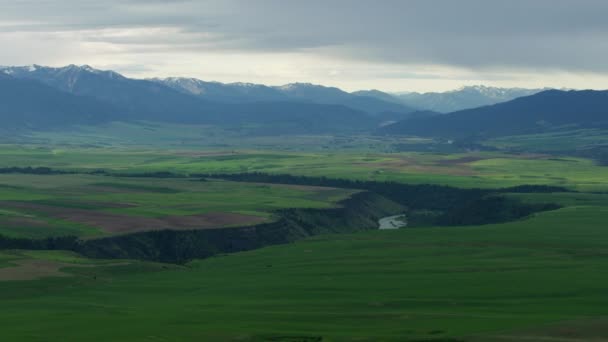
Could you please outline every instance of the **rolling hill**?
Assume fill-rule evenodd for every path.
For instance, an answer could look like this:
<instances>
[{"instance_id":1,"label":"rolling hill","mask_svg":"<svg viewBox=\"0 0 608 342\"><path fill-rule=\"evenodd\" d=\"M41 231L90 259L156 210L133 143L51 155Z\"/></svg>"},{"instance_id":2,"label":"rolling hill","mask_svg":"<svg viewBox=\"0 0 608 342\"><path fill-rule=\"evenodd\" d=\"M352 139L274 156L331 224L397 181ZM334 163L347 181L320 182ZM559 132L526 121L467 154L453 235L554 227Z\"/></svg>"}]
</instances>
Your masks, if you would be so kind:
<instances>
[{"instance_id":1,"label":"rolling hill","mask_svg":"<svg viewBox=\"0 0 608 342\"><path fill-rule=\"evenodd\" d=\"M384 112L399 113L401 117L405 118L407 113L415 111L415 109L398 101L391 101L363 94L346 92L338 88L321 86L308 83L295 83L274 87L249 83L232 83L208 82L193 78L172 78L150 80L187 94L209 101L231 103L280 102L293 102L322 104L341 105L369 113L375 116L381 116Z\"/></svg>"},{"instance_id":2,"label":"rolling hill","mask_svg":"<svg viewBox=\"0 0 608 342\"><path fill-rule=\"evenodd\" d=\"M119 110L114 106L91 97L77 96L61 91L36 81L19 79L0 73L0 119L4 129L12 128L42 129L59 127L71 124L94 124L117 119Z\"/></svg>"},{"instance_id":3,"label":"rolling hill","mask_svg":"<svg viewBox=\"0 0 608 342\"><path fill-rule=\"evenodd\" d=\"M218 82L209 82L193 78L170 77L162 79L154 78L149 80L169 87L186 94L193 95L203 99L219 102L231 103L254 102L283 101L289 101L288 97L275 88L257 84L245 83L231 83L227 84Z\"/></svg>"},{"instance_id":4,"label":"rolling hill","mask_svg":"<svg viewBox=\"0 0 608 342\"><path fill-rule=\"evenodd\" d=\"M445 113L484 106L508 101L520 97L532 95L544 89L505 88L501 88L484 86L467 86L459 89L445 92L430 92L426 93L410 92L391 94L375 90L354 92L358 95L375 97L387 101L405 104L409 106L431 111Z\"/></svg>"},{"instance_id":5,"label":"rolling hill","mask_svg":"<svg viewBox=\"0 0 608 342\"><path fill-rule=\"evenodd\" d=\"M536 133L568 127L587 128L608 128L608 91L571 91L549 90L537 94L494 105L459 111L443 115L412 120L402 121L381 128L379 132L383 134L398 134L455 138L478 137L492 137Z\"/></svg>"},{"instance_id":6,"label":"rolling hill","mask_svg":"<svg viewBox=\"0 0 608 342\"><path fill-rule=\"evenodd\" d=\"M467 86L456 90L444 92L440 92L418 93L414 92L397 94L396 96L402 101L424 109L445 113L495 104L512 100L519 97L528 96L544 90L542 89L504 88L482 86Z\"/></svg>"},{"instance_id":7,"label":"rolling hill","mask_svg":"<svg viewBox=\"0 0 608 342\"><path fill-rule=\"evenodd\" d=\"M42 129L49 125L64 125L76 123L93 123L106 120L112 112L112 121L148 121L178 123L209 124L227 127L249 127L249 131L268 134L347 132L368 130L378 125L381 120L368 113L338 104L321 104L303 100L291 101L259 101L255 102L241 101L225 102L213 101L180 91L156 81L131 79L111 71L102 71L86 66L71 66L56 68L38 66L0 68L5 86L9 90L2 95L12 97L3 110L7 116L27 113L21 119L11 118L4 120L5 125L26 125L37 120L37 127Z\"/></svg>"},{"instance_id":8,"label":"rolling hill","mask_svg":"<svg viewBox=\"0 0 608 342\"><path fill-rule=\"evenodd\" d=\"M131 79L113 71L98 70L88 66L71 65L58 68L33 65L22 67L0 67L4 104L2 111L4 126L41 129L72 124L93 124L110 121L135 122L139 121L215 125L253 134L271 135L364 132L375 131L380 125L382 134L408 134L445 137L496 136L540 131L562 125L587 125L601 123L604 100L601 93L549 91L499 104L441 115L431 111L417 111L401 102L400 98L378 91L368 91L349 93L337 88L304 83L295 83L277 87L243 83L226 84L186 78L148 79ZM457 92L441 93L443 97L457 96L463 97L465 93L483 94L495 101L533 90L508 90L485 87L469 87Z\"/></svg>"},{"instance_id":9,"label":"rolling hill","mask_svg":"<svg viewBox=\"0 0 608 342\"><path fill-rule=\"evenodd\" d=\"M349 93L334 87L328 87L306 83L294 83L281 86L276 88L291 99L305 101L322 104L339 104L377 115L384 112L389 112L406 114L415 111L416 109L405 104L400 103L377 98L377 97L363 95L358 93Z\"/></svg>"}]
</instances>

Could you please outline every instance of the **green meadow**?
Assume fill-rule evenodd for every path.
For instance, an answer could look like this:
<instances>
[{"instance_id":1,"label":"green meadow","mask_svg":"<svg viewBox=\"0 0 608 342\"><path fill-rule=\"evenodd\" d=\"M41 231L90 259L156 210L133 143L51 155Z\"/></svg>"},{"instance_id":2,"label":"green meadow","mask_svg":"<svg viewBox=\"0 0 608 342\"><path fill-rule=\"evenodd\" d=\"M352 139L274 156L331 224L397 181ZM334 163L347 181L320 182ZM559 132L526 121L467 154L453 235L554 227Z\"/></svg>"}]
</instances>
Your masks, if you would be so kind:
<instances>
[{"instance_id":1,"label":"green meadow","mask_svg":"<svg viewBox=\"0 0 608 342\"><path fill-rule=\"evenodd\" d=\"M150 228L184 228L203 228L253 224L273 219L273 211L285 208L324 208L333 206L337 202L347 197L355 191L340 189L322 189L292 186L242 183L179 178L160 179L115 177L94 175L48 175L0 174L0 234L12 237L39 237L73 235L85 237L99 237L116 233L126 222L143 230ZM179 218L191 219L182 223ZM210 223L206 215L213 215ZM163 219L168 219L163 227Z\"/></svg>"},{"instance_id":2,"label":"green meadow","mask_svg":"<svg viewBox=\"0 0 608 342\"><path fill-rule=\"evenodd\" d=\"M0 167L42 166L78 172L102 170L124 176L81 174L42 175L0 174L0 234L15 237L37 237L75 235L88 239L126 233L117 228L140 224L161 229L163 222L178 224L208 224L241 225L243 218L263 223L273 219L273 212L283 208L328 208L357 191L351 190L177 178L134 178L123 174L161 171L179 174L261 172L369 180L443 184L454 186L494 188L525 184L559 185L579 192L557 193L505 194L530 203L559 203L562 208L507 223L478 226L413 228L334 235L323 235L288 244L191 261L183 266L130 260L88 259L72 252L0 250L0 323L3 341L300 341L548 341L571 342L608 340L608 233L608 170L589 159L531 153L473 152L452 154L412 152L349 152L229 150L19 147L7 145L0 147Z\"/></svg>"},{"instance_id":3,"label":"green meadow","mask_svg":"<svg viewBox=\"0 0 608 342\"><path fill-rule=\"evenodd\" d=\"M296 243L194 261L184 267L166 269L140 262L61 268L71 276L38 280L1 282L3 336L9 340L40 341L56 337L60 340L167 341L205 340L216 341L319 341L385 341L526 341L530 340L591 341L608 339L608 330L599 328L608 316L608 258L608 236L605 231L608 209L592 202L536 215L523 221L475 227L407 229L332 236L321 236ZM51 260L78 263L78 257L53 254ZM39 254L23 254L12 258L50 258ZM566 194L566 203L574 195Z\"/></svg>"},{"instance_id":4,"label":"green meadow","mask_svg":"<svg viewBox=\"0 0 608 342\"><path fill-rule=\"evenodd\" d=\"M582 148L601 146L608 144L608 137L603 129L578 129L562 130L564 129L552 132L495 138L483 143L487 145L503 149L513 149L539 151L569 151Z\"/></svg>"},{"instance_id":5,"label":"green meadow","mask_svg":"<svg viewBox=\"0 0 608 342\"><path fill-rule=\"evenodd\" d=\"M542 154L520 154L500 152L440 153L407 152L393 153L367 152L290 152L235 150L146 150L103 148L75 149L65 148L15 147L6 145L0 148L0 167L25 166L44 166L67 170L91 171L101 169L119 172L143 172L166 171L183 174L196 173L229 173L252 172L285 173L298 175L382 181L394 181L419 184L430 183L470 188L475 187L489 188L506 187L524 184L538 184L557 185L585 191L608 191L608 169L590 159Z\"/></svg>"}]
</instances>

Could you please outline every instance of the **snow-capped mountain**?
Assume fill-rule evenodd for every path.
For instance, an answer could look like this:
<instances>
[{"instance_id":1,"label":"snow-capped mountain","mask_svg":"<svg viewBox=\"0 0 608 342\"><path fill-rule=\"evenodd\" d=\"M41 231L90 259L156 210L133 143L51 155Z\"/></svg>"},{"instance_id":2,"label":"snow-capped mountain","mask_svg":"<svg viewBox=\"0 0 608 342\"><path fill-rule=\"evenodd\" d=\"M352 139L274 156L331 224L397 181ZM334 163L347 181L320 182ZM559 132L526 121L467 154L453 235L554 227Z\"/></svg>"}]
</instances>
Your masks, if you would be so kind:
<instances>
[{"instance_id":1,"label":"snow-capped mountain","mask_svg":"<svg viewBox=\"0 0 608 342\"><path fill-rule=\"evenodd\" d=\"M0 67L0 72L19 78L37 80L65 91L74 92L76 86L81 79L90 75L95 75L110 79L125 79L125 77L113 71L100 70L95 69L88 65L76 66L78 65L70 65L63 67L56 68L37 65L22 66Z\"/></svg>"},{"instance_id":2,"label":"snow-capped mountain","mask_svg":"<svg viewBox=\"0 0 608 342\"><path fill-rule=\"evenodd\" d=\"M154 78L150 80L167 86L179 91L213 101L222 102L256 102L277 101L288 100L285 95L273 88L263 85L248 83L230 83L226 84L218 82L208 82L193 78L170 77L164 79Z\"/></svg>"},{"instance_id":3,"label":"snow-capped mountain","mask_svg":"<svg viewBox=\"0 0 608 342\"><path fill-rule=\"evenodd\" d=\"M363 111L336 104L322 104L297 100L271 100L267 97L261 100L260 92L286 98L280 91L270 87L243 83L223 84L194 80L182 81L174 79L166 82L128 78L113 72L97 70L87 66L70 66L59 68L53 68L34 65L23 67L0 67L0 119L5 125L10 122L13 127L31 127L35 124L41 128L112 121L142 121L216 125L227 127L256 127L258 134L319 133L361 131L377 126L380 119ZM221 98L220 94L225 91L238 97L244 94L255 101L227 101L228 96ZM200 94L210 95L205 97Z\"/></svg>"},{"instance_id":4,"label":"snow-capped mountain","mask_svg":"<svg viewBox=\"0 0 608 342\"><path fill-rule=\"evenodd\" d=\"M477 85L479 86L467 86L453 91L421 93L414 92L394 94L394 96L404 103L423 109L446 113L464 109L467 109L509 101L519 97L532 95L547 89L502 88Z\"/></svg>"},{"instance_id":5,"label":"snow-capped mountain","mask_svg":"<svg viewBox=\"0 0 608 342\"><path fill-rule=\"evenodd\" d=\"M502 136L533 134L544 132L552 132L567 127L571 129L602 129L608 126L608 118L606 114L608 99L608 91L583 90L579 91L547 90L539 93L492 105L463 110L425 118L420 120L402 121L381 128L380 133L384 134L430 136L454 139L484 139ZM489 90L500 96L500 91Z\"/></svg>"},{"instance_id":6,"label":"snow-capped mountain","mask_svg":"<svg viewBox=\"0 0 608 342\"><path fill-rule=\"evenodd\" d=\"M350 93L335 87L329 87L307 83L294 83L281 86L270 86L248 83L231 83L209 82L193 78L139 79L127 78L113 71L99 70L87 65L79 66L73 65L57 68L34 65L15 67L0 67L0 74L10 78L39 82L56 89L75 95L94 98L120 108L122 113L132 118L163 119L182 117L181 121L194 120L203 112L208 113L249 112L261 113L262 109L285 113L289 110L293 113L303 113L304 109L308 110L310 118L320 113L309 113L314 109L325 113L346 112L343 107L365 114L379 122L403 120L418 109L440 111L447 112L455 110L492 104L535 93L540 90L495 88L482 86L468 87L444 93L411 93L394 95L375 90Z\"/></svg>"},{"instance_id":7,"label":"snow-capped mountain","mask_svg":"<svg viewBox=\"0 0 608 342\"><path fill-rule=\"evenodd\" d=\"M415 110L397 101L386 101L370 96L362 96L346 92L338 88L305 83L295 83L273 87L264 85L248 83L229 83L209 82L191 78L175 78L151 79L149 80L159 83L185 93L197 96L210 101L235 103L244 102L260 102L279 101L302 102L321 104L342 105L377 115L387 112L406 114Z\"/></svg>"}]
</instances>

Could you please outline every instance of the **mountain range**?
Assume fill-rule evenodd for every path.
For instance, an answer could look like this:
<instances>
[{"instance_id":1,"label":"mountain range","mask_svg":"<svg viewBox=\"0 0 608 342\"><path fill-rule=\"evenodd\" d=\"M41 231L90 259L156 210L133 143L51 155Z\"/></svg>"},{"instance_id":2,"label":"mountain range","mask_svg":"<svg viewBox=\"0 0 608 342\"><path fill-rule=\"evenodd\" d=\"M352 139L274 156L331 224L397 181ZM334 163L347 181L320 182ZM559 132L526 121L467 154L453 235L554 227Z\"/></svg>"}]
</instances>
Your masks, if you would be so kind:
<instances>
[{"instance_id":1,"label":"mountain range","mask_svg":"<svg viewBox=\"0 0 608 342\"><path fill-rule=\"evenodd\" d=\"M592 90L576 91L548 90L532 95L518 98L507 102L449 113L444 115L402 121L380 128L379 132L383 134L391 134L425 136L452 138L488 138L500 136L538 133L544 131L567 128L608 128L608 91L596 91Z\"/></svg>"},{"instance_id":2,"label":"mountain range","mask_svg":"<svg viewBox=\"0 0 608 342\"><path fill-rule=\"evenodd\" d=\"M395 95L375 90L349 93L336 88L303 83L295 83L282 86L268 86L255 84L207 82L193 78L131 79L113 71L104 71L85 66L72 65L56 68L33 65L25 67L0 67L0 117L4 132L8 129L43 129L76 125L90 125L113 121L129 122L144 121L214 125L232 129L246 128L248 133L264 135L372 132L391 134L459 138L476 136L481 137L532 133L567 125L579 127L605 127L608 104L608 92L513 89L482 87L467 87L454 92L434 93L446 105L451 97L451 106L460 101L458 105L499 101L518 95L527 95L504 102L442 114L428 110L419 110L403 101L403 95Z\"/></svg>"},{"instance_id":3,"label":"mountain range","mask_svg":"<svg viewBox=\"0 0 608 342\"><path fill-rule=\"evenodd\" d=\"M41 120L40 124L45 123L52 125L91 123L102 120L129 121L141 120L165 122L184 123L213 124L227 126L272 124L277 127L277 132L269 132L265 126L264 133L307 133L353 131L364 130L374 125L380 120L375 113L369 113L338 104L322 104L311 101L296 100L288 101L272 101L265 99L253 102L237 101L222 102L211 98L205 98L181 91L157 81L131 79L111 71L100 71L87 66L71 66L56 68L37 66L0 68L5 88L10 89L13 82L20 95L2 106L0 113L4 122L19 126L27 126L38 118L51 118L51 113L62 112L67 103L71 103L78 99L78 110L83 116L72 115L72 109L55 120ZM112 115L104 114L93 117L85 113L96 113L109 107ZM57 101L39 101L39 98L53 98ZM7 91L4 96L12 93Z\"/></svg>"},{"instance_id":4,"label":"mountain range","mask_svg":"<svg viewBox=\"0 0 608 342\"><path fill-rule=\"evenodd\" d=\"M4 131L8 128L19 128L42 129L63 125L66 123L81 124L97 123L117 119L117 108L110 104L91 97L74 95L31 80L17 79L11 76L0 73L0 118Z\"/></svg>"},{"instance_id":5,"label":"mountain range","mask_svg":"<svg viewBox=\"0 0 608 342\"><path fill-rule=\"evenodd\" d=\"M375 90L354 92L355 94L373 97L386 101L390 101L398 103L404 103L409 106L435 112L446 113L460 110L467 109L509 101L519 97L531 95L549 89L500 88L479 85L477 86L468 86L455 90L444 92L430 92L426 93L410 92L391 94Z\"/></svg>"},{"instance_id":6,"label":"mountain range","mask_svg":"<svg viewBox=\"0 0 608 342\"><path fill-rule=\"evenodd\" d=\"M405 104L401 104L396 101L386 101L373 96L367 96L349 93L334 87L328 87L306 83L294 83L281 86L270 86L248 83L233 83L227 84L216 82L207 82L192 78L177 78L173 77L162 79L155 78L150 80L167 86L184 93L197 96L202 99L212 101L233 103L270 102L276 101L287 102L303 102L321 104L335 104L342 105L369 113L380 117L384 113L389 112L406 114L416 110Z\"/></svg>"}]
</instances>

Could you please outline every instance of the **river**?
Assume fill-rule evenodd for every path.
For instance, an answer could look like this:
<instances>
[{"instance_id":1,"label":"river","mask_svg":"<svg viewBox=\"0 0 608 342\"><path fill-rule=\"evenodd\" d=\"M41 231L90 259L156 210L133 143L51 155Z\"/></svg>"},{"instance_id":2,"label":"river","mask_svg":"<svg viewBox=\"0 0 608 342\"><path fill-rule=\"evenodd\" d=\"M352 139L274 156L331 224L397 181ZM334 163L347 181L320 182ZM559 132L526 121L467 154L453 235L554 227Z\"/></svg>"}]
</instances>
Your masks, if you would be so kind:
<instances>
[{"instance_id":1,"label":"river","mask_svg":"<svg viewBox=\"0 0 608 342\"><path fill-rule=\"evenodd\" d=\"M382 218L378 221L379 227L379 229L383 230L388 229L397 229L408 226L407 225L406 216L404 215L393 215L395 216L391 216Z\"/></svg>"}]
</instances>

